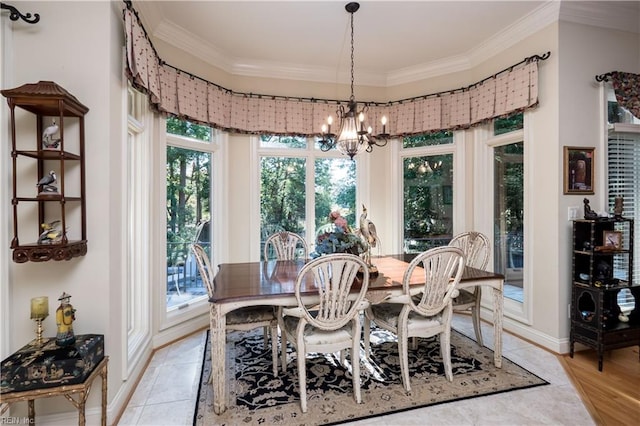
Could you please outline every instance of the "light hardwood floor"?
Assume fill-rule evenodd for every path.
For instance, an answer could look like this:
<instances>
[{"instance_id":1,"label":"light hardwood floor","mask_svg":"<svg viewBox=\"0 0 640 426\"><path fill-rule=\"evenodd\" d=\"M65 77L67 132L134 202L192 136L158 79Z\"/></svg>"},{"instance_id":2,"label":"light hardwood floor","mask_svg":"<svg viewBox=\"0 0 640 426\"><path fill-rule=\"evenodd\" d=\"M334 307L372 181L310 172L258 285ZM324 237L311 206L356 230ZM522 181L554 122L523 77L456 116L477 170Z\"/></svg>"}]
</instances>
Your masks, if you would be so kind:
<instances>
[{"instance_id":1,"label":"light hardwood floor","mask_svg":"<svg viewBox=\"0 0 640 426\"><path fill-rule=\"evenodd\" d=\"M635 346L627 348L608 351L604 354L603 372L598 372L598 363L597 352L590 349L574 353L574 359L567 355L559 356L560 361L577 390L596 424L605 426L632 425L638 425L640 420L640 371L639 346Z\"/></svg>"}]
</instances>

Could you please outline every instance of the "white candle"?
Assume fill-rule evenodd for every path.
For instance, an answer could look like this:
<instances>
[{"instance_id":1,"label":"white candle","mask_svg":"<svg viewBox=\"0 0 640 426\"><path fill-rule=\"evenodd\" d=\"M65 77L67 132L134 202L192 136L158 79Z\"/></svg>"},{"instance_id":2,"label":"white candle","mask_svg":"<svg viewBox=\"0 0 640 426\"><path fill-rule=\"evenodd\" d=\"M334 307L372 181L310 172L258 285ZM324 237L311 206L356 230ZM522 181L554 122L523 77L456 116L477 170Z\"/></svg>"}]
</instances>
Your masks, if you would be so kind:
<instances>
[{"instance_id":1,"label":"white candle","mask_svg":"<svg viewBox=\"0 0 640 426\"><path fill-rule=\"evenodd\" d=\"M31 299L31 319L45 319L49 314L48 296L44 296Z\"/></svg>"}]
</instances>

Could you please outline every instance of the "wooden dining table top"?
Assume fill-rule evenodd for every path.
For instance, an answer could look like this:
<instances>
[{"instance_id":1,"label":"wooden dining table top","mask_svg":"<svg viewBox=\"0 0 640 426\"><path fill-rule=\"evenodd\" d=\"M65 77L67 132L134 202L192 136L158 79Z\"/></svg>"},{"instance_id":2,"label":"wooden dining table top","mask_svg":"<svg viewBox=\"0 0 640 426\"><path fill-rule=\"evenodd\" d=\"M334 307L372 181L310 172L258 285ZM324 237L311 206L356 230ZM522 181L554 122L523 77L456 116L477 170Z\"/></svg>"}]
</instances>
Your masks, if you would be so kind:
<instances>
[{"instance_id":1,"label":"wooden dining table top","mask_svg":"<svg viewBox=\"0 0 640 426\"><path fill-rule=\"evenodd\" d=\"M300 270L309 260L280 261L272 260L268 261L220 264L218 271L214 279L214 294L209 302L216 303L227 303L241 300L274 298L295 294L295 283ZM379 271L378 276L370 276L369 292L401 290L403 278L408 265L417 254L400 254L375 257L371 257L371 262ZM472 282L478 285L484 280L504 279L503 275L466 266L461 279L461 287L466 282ZM308 275L306 280L302 285L302 294L317 294L312 276ZM417 267L409 282L416 285L422 284L425 280ZM359 288L358 282L353 289ZM356 280L362 280L361 276Z\"/></svg>"}]
</instances>

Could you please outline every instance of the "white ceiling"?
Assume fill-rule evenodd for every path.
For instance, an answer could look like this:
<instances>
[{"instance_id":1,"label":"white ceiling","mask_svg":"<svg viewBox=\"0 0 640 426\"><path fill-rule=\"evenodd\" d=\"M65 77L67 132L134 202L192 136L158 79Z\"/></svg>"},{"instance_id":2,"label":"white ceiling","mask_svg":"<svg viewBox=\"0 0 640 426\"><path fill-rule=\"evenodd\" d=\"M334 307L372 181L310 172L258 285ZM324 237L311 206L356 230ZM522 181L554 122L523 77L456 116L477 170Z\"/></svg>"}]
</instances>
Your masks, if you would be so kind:
<instances>
[{"instance_id":1,"label":"white ceiling","mask_svg":"<svg viewBox=\"0 0 640 426\"><path fill-rule=\"evenodd\" d=\"M616 21L616 25L638 30L640 23L640 2L511 1L360 1L360 10L354 14L355 60L355 78L358 84L385 86L402 83L469 68L558 19L562 8L565 19L600 25L605 21ZM350 64L350 41L349 14L345 9L346 1L133 1L152 42L157 45L160 40L187 51L207 62L233 74L335 82L348 81ZM546 52L524 52L528 54L542 54Z\"/></svg>"}]
</instances>

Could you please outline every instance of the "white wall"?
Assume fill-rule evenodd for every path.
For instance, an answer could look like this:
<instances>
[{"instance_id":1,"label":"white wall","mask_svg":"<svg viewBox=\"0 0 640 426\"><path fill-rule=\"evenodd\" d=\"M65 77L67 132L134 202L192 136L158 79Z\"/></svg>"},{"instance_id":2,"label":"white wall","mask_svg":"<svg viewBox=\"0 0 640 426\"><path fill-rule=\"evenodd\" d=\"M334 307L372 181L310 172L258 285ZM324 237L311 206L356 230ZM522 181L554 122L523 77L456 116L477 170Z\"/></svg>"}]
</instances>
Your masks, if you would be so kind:
<instances>
[{"instance_id":1,"label":"white wall","mask_svg":"<svg viewBox=\"0 0 640 426\"><path fill-rule=\"evenodd\" d=\"M121 388L121 347L126 336L121 336L122 306L120 283L120 199L114 189L120 187L121 167L110 160L120 150L123 121L120 85L122 70L121 60L123 40L120 15L109 1L93 2L30 2L16 5L24 12L39 13L41 18L38 24L14 23L12 29L11 57L7 58L10 71L2 84L9 88L45 80L54 81L79 99L90 110L85 118L86 157L87 255L67 261L17 264L9 261L9 283L2 282L2 294L8 289L11 299L9 310L11 326L2 325L3 340L7 338L10 354L34 338L34 324L29 318L30 298L45 295L49 297L50 313L55 312L60 294L66 292L72 295L71 302L77 311L74 326L75 334L105 334L105 354L111 355L109 367L109 401ZM63 397L57 397L37 401L37 416L46 415L49 423L71 424L77 422L77 413ZM100 388L98 383L88 402L89 424L98 422L96 415L100 404ZM55 315L50 315L44 322L45 336L56 336ZM2 131L3 157L9 155L10 142ZM8 213L10 203L3 199L3 213ZM21 414L24 404L16 404L14 413ZM19 183L29 188L35 185L29 181ZM11 252L3 247L3 254L10 256ZM8 188L11 180L1 179ZM9 109L3 100L2 108ZM51 413L64 413L52 417Z\"/></svg>"}]
</instances>

